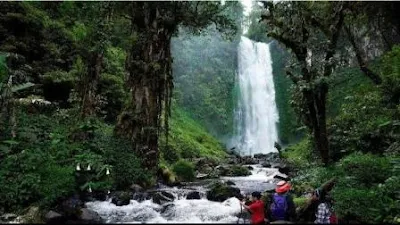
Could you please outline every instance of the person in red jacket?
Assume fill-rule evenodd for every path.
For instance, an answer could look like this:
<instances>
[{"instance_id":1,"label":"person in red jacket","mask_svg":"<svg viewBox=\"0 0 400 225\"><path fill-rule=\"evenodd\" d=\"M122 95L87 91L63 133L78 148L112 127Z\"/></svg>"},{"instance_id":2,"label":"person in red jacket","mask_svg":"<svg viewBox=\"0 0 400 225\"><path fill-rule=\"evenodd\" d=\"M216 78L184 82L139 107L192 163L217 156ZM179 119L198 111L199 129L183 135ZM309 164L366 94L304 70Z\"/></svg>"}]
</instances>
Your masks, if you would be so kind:
<instances>
[{"instance_id":1,"label":"person in red jacket","mask_svg":"<svg viewBox=\"0 0 400 225\"><path fill-rule=\"evenodd\" d=\"M252 195L252 199L251 197L252 202L249 206L245 205L245 202L241 202L242 206L250 212L251 216L251 224L265 224L264 218L265 220L264 209L264 203L261 199L261 193L259 192L253 192Z\"/></svg>"}]
</instances>

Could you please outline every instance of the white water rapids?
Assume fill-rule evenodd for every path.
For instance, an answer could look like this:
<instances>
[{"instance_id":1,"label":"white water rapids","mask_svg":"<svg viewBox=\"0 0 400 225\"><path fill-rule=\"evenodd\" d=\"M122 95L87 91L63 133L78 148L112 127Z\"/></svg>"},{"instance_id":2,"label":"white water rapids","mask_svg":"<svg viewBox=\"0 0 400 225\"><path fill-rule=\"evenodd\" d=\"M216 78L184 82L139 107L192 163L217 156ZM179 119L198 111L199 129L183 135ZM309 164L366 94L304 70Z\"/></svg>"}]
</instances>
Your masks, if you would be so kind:
<instances>
[{"instance_id":1,"label":"white water rapids","mask_svg":"<svg viewBox=\"0 0 400 225\"><path fill-rule=\"evenodd\" d=\"M237 80L239 87L239 94L238 105L235 113L236 133L233 142L241 155L253 155L259 153L266 154L272 152L277 152L274 148L274 143L278 141L277 129L278 113L275 101L275 93L272 70L272 61L268 44L258 42L254 42L242 35L238 50L238 62L239 68Z\"/></svg>"},{"instance_id":2,"label":"white water rapids","mask_svg":"<svg viewBox=\"0 0 400 225\"><path fill-rule=\"evenodd\" d=\"M85 206L95 211L108 223L232 223L234 224L238 222L240 211L239 199L235 198L230 198L223 202L216 202L207 200L205 195L206 187L196 187L198 191L203 191L202 199L194 200L187 200L185 192L181 189L175 188L163 189L174 195L177 199L172 202L161 205L156 204L151 200L147 200L140 202L131 200L129 205L121 206L117 206L109 201L103 201L87 202ZM223 177L222 180L228 180L233 181L240 190L244 193L249 193L253 191L262 191L275 187L273 176L280 174L277 169L263 168L259 165L253 165L252 175L245 177ZM242 218L239 223L243 223Z\"/></svg>"}]
</instances>

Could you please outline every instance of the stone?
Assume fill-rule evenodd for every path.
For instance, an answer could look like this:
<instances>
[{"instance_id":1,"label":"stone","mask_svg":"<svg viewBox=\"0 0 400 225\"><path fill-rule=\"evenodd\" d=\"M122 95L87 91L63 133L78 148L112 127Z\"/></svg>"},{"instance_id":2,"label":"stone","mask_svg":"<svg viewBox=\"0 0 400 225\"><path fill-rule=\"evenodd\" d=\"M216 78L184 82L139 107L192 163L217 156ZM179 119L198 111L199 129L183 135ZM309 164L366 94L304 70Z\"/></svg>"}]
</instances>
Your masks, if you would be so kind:
<instances>
[{"instance_id":1,"label":"stone","mask_svg":"<svg viewBox=\"0 0 400 225\"><path fill-rule=\"evenodd\" d=\"M237 185L235 183L229 180L225 182L227 183L225 184L232 186Z\"/></svg>"},{"instance_id":2,"label":"stone","mask_svg":"<svg viewBox=\"0 0 400 225\"><path fill-rule=\"evenodd\" d=\"M283 174L284 175L275 175L273 178L286 181L290 181L290 179L287 175Z\"/></svg>"},{"instance_id":3,"label":"stone","mask_svg":"<svg viewBox=\"0 0 400 225\"><path fill-rule=\"evenodd\" d=\"M262 163L262 166L265 168L271 168L271 163L267 162L263 162L265 163Z\"/></svg>"},{"instance_id":4,"label":"stone","mask_svg":"<svg viewBox=\"0 0 400 225\"><path fill-rule=\"evenodd\" d=\"M116 192L112 194L112 203L116 205L116 206L120 206L127 205L131 202L130 201L133 197L133 195L129 192L125 192L119 191L121 192Z\"/></svg>"},{"instance_id":5,"label":"stone","mask_svg":"<svg viewBox=\"0 0 400 225\"><path fill-rule=\"evenodd\" d=\"M80 198L77 194L73 196L68 198L60 203L56 208L55 211L59 212L61 214L66 217L75 219L76 218L77 218L80 213L80 209L82 208L84 204L80 199Z\"/></svg>"},{"instance_id":6,"label":"stone","mask_svg":"<svg viewBox=\"0 0 400 225\"><path fill-rule=\"evenodd\" d=\"M143 189L140 185L136 184L132 184L130 187L130 188L133 192L134 193L142 192L143 190Z\"/></svg>"},{"instance_id":7,"label":"stone","mask_svg":"<svg viewBox=\"0 0 400 225\"><path fill-rule=\"evenodd\" d=\"M40 207L32 206L31 206L23 216L21 216L22 221L24 221L21 223L35 223L35 224L39 223L43 223L41 216L41 212L39 208Z\"/></svg>"},{"instance_id":8,"label":"stone","mask_svg":"<svg viewBox=\"0 0 400 225\"><path fill-rule=\"evenodd\" d=\"M61 214L51 210L50 211L46 213L44 217L45 219L45 223L48 224L62 224L65 219Z\"/></svg>"},{"instance_id":9,"label":"stone","mask_svg":"<svg viewBox=\"0 0 400 225\"><path fill-rule=\"evenodd\" d=\"M167 202L171 202L174 201L175 197L172 194L165 191L157 191L159 192L154 192L152 195L152 199L154 203L162 205L163 204Z\"/></svg>"},{"instance_id":10,"label":"stone","mask_svg":"<svg viewBox=\"0 0 400 225\"><path fill-rule=\"evenodd\" d=\"M211 201L215 201L222 202L229 198L234 197L241 199L244 197L242 196L239 188L233 187L221 182L217 182L210 187L212 188L208 191L207 192L207 199Z\"/></svg>"},{"instance_id":11,"label":"stone","mask_svg":"<svg viewBox=\"0 0 400 225\"><path fill-rule=\"evenodd\" d=\"M208 174L199 173L196 175L196 179L204 179L208 177Z\"/></svg>"},{"instance_id":12,"label":"stone","mask_svg":"<svg viewBox=\"0 0 400 225\"><path fill-rule=\"evenodd\" d=\"M189 193L188 194L186 198L186 199L190 200L191 199L201 199L200 193L197 191L193 191Z\"/></svg>"},{"instance_id":13,"label":"stone","mask_svg":"<svg viewBox=\"0 0 400 225\"><path fill-rule=\"evenodd\" d=\"M0 217L1 220L5 222L7 222L17 218L18 216L18 215L10 213L7 213L1 216Z\"/></svg>"},{"instance_id":14,"label":"stone","mask_svg":"<svg viewBox=\"0 0 400 225\"><path fill-rule=\"evenodd\" d=\"M82 208L81 210L80 219L79 217L80 222L85 223L92 223L94 224L98 223L102 223L103 221L99 214L91 210L86 208Z\"/></svg>"}]
</instances>

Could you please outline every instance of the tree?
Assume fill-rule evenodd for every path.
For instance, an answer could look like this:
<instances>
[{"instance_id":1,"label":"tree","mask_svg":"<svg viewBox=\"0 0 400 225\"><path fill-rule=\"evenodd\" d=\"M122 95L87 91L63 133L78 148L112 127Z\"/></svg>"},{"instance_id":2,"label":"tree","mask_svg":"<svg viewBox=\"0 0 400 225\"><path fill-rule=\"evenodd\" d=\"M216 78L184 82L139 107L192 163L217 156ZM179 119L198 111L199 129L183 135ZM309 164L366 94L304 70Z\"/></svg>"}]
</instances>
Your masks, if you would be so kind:
<instances>
[{"instance_id":1,"label":"tree","mask_svg":"<svg viewBox=\"0 0 400 225\"><path fill-rule=\"evenodd\" d=\"M329 2L263 2L266 10L266 14L262 15L262 20L266 22L268 29L267 34L286 46L294 55L297 63L292 65L292 69L287 71L288 75L294 83L298 102L292 102L298 106L299 114L302 118L304 123L310 130L313 135L316 149L318 150L325 165L329 164L329 149L328 136L326 126L326 101L328 90L328 79L334 68L334 58L339 37L344 22L345 12L347 6L346 2L333 3Z\"/></svg>"},{"instance_id":2,"label":"tree","mask_svg":"<svg viewBox=\"0 0 400 225\"><path fill-rule=\"evenodd\" d=\"M131 21L133 38L126 64L128 74L128 85L130 89L130 101L118 118L118 123L115 130L117 134L130 138L134 151L144 158L143 166L151 170L156 169L159 154L158 147L158 140L162 123L161 118L163 117L166 132L168 132L168 119L170 112L172 88L173 88L171 66L172 61L171 52L171 38L177 31L179 25L187 26L194 32L199 32L212 23L217 24L217 28L222 29L229 28L233 30L234 26L231 20L223 14L223 10L230 5L235 3L228 3L222 6L217 2L131 2L128 8L130 12L126 15Z\"/></svg>"}]
</instances>

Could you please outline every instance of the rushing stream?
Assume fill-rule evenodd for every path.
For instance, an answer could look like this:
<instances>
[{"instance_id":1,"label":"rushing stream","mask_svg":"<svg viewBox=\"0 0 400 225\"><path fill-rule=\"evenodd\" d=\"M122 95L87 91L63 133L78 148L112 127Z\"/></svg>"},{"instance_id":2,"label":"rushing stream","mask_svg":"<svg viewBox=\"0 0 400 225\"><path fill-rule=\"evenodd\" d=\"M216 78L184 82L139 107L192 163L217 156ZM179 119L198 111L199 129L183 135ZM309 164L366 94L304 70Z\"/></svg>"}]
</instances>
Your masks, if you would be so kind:
<instances>
[{"instance_id":1,"label":"rushing stream","mask_svg":"<svg viewBox=\"0 0 400 225\"><path fill-rule=\"evenodd\" d=\"M123 206L117 206L109 201L99 201L86 203L87 207L97 212L108 223L237 223L241 209L240 208L239 199L235 198L231 198L221 203L207 200L205 194L207 190L206 184L189 185L185 188L162 188L174 195L177 199L172 202L161 205L153 203L152 199L139 202L132 199L129 205ZM251 176L241 177L222 177L221 179L226 181L229 180L234 182L236 187L240 189L243 194L250 193L253 191L262 191L275 187L275 182L273 178L276 174L281 175L276 169L267 168L263 168L259 165L252 165L253 168ZM194 190L199 191L202 195L202 199L194 200L186 200L187 193ZM243 223L242 219L239 223Z\"/></svg>"}]
</instances>

